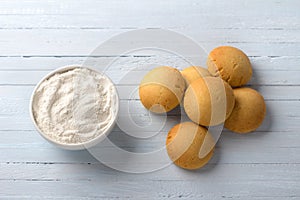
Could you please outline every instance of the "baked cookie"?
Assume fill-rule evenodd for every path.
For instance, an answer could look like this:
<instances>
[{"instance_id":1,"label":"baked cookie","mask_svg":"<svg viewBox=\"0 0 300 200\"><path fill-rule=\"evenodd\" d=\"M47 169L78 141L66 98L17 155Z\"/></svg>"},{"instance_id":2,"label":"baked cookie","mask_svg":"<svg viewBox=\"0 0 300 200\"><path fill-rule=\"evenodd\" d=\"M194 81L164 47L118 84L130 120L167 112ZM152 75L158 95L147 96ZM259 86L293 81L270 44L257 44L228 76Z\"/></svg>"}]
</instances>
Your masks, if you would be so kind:
<instances>
[{"instance_id":1,"label":"baked cookie","mask_svg":"<svg viewBox=\"0 0 300 200\"><path fill-rule=\"evenodd\" d=\"M195 80L199 78L210 76L212 75L208 72L208 70L202 67L196 66L190 66L192 67L185 68L185 69L181 71L181 73L185 80L187 85L188 85Z\"/></svg>"},{"instance_id":2,"label":"baked cookie","mask_svg":"<svg viewBox=\"0 0 300 200\"><path fill-rule=\"evenodd\" d=\"M237 133L247 133L253 131L259 127L262 123L264 119L266 112L266 107L264 99L261 94L253 89L249 88L238 88L233 90L234 94L236 100L234 108L230 116L225 122L225 127L228 129Z\"/></svg>"},{"instance_id":3,"label":"baked cookie","mask_svg":"<svg viewBox=\"0 0 300 200\"><path fill-rule=\"evenodd\" d=\"M211 158L213 154L215 142L212 136L205 127L200 126L192 122L184 122L174 126L169 132L167 138L166 142L166 146L167 152L171 160L178 166L185 169L197 169L203 167Z\"/></svg>"},{"instance_id":4,"label":"baked cookie","mask_svg":"<svg viewBox=\"0 0 300 200\"><path fill-rule=\"evenodd\" d=\"M227 82L233 87L238 87L244 85L251 79L252 73L252 69L250 61L246 54L240 50L234 47L228 46L221 46L212 50L209 55L207 61L208 71L214 76L218 76Z\"/></svg>"},{"instance_id":5,"label":"baked cookie","mask_svg":"<svg viewBox=\"0 0 300 200\"><path fill-rule=\"evenodd\" d=\"M205 78L200 78L192 82L187 89L185 93L184 100L184 109L190 119L194 122L201 125L206 126L212 126L220 124L224 122L228 117L232 111L234 106L235 100L232 89L228 83L217 77L203 77Z\"/></svg>"},{"instance_id":6,"label":"baked cookie","mask_svg":"<svg viewBox=\"0 0 300 200\"><path fill-rule=\"evenodd\" d=\"M177 69L170 67L166 66L162 66L154 69L147 73L144 77L140 84L139 89L139 93L140 99L143 105L152 112L159 113L167 112L173 109L178 105L179 105L183 97L184 92L186 87L185 85L185 81L181 74Z\"/></svg>"}]
</instances>

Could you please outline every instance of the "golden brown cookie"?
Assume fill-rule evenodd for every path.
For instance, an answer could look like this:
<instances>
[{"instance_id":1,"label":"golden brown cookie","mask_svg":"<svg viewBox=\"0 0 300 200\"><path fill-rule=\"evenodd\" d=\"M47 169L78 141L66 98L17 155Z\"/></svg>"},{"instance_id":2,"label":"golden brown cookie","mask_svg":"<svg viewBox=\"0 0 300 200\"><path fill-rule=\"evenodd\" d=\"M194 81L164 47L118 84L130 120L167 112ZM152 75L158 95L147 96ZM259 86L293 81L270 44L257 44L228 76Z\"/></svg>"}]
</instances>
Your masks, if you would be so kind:
<instances>
[{"instance_id":1,"label":"golden brown cookie","mask_svg":"<svg viewBox=\"0 0 300 200\"><path fill-rule=\"evenodd\" d=\"M230 116L225 122L225 127L230 130L239 133L247 133L253 131L259 127L262 123L264 119L266 112L266 107L264 99L261 94L254 90L250 88L238 88L233 90L235 96L236 102L233 110Z\"/></svg>"},{"instance_id":2,"label":"golden brown cookie","mask_svg":"<svg viewBox=\"0 0 300 200\"><path fill-rule=\"evenodd\" d=\"M197 169L203 167L211 158L213 154L215 142L214 139L207 129L192 122L184 122L174 126L169 132L167 138L166 142L167 152L171 160L179 167L192 170L193 169ZM205 154L202 153L205 152Z\"/></svg>"},{"instance_id":3,"label":"golden brown cookie","mask_svg":"<svg viewBox=\"0 0 300 200\"><path fill-rule=\"evenodd\" d=\"M166 66L158 67L152 70L146 74L140 84L139 89L139 93L140 99L143 105L152 112L159 113L167 112L175 108L180 102L182 100L185 89L185 81L181 74L177 69Z\"/></svg>"},{"instance_id":4,"label":"golden brown cookie","mask_svg":"<svg viewBox=\"0 0 300 200\"><path fill-rule=\"evenodd\" d=\"M210 76L212 75L208 72L208 70L207 69L197 66L190 66L192 67L185 68L185 69L181 71L182 76L185 78L186 82L187 86L188 85L195 80L199 78Z\"/></svg>"},{"instance_id":5,"label":"golden brown cookie","mask_svg":"<svg viewBox=\"0 0 300 200\"><path fill-rule=\"evenodd\" d=\"M212 50L209 55L207 61L208 71L214 76L219 76L233 87L238 87L244 85L251 79L252 73L252 69L250 61L246 54L239 49L234 47L228 46L221 46Z\"/></svg>"},{"instance_id":6,"label":"golden brown cookie","mask_svg":"<svg viewBox=\"0 0 300 200\"><path fill-rule=\"evenodd\" d=\"M234 106L235 100L232 89L228 83L217 77L207 77L203 78L200 78L192 82L187 89L185 93L184 100L184 109L190 119L196 123L205 126L212 126L220 124L224 122L228 117L232 111Z\"/></svg>"}]
</instances>

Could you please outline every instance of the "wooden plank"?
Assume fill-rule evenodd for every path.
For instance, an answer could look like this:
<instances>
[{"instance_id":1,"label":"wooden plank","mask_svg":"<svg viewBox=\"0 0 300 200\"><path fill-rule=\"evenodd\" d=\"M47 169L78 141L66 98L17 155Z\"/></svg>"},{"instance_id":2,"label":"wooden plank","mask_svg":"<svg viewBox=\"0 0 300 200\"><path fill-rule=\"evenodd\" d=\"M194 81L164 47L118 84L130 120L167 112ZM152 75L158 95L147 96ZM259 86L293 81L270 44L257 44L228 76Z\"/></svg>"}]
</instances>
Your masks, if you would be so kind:
<instances>
[{"instance_id":1,"label":"wooden plank","mask_svg":"<svg viewBox=\"0 0 300 200\"><path fill-rule=\"evenodd\" d=\"M39 70L44 71L48 71L56 69L56 68L68 65L76 64L80 65L86 63L91 63L94 67L98 63L102 65L107 64L107 65L113 61L111 68L115 69L124 70L131 70L134 66L138 65L144 65L149 62L158 63L174 63L175 67L182 68L187 67L187 63L182 58L174 56L166 56L136 57L100 57L94 58L86 56L69 57L65 57L61 56L55 57L0 57L0 63L1 61L0 70L3 71L12 71L10 70L18 71L22 71L26 70L31 71L37 71ZM260 56L258 57L250 57L251 62L255 71L259 70L286 71L295 71L300 70L299 64L300 60L300 56L284 56L276 57ZM199 57L186 57L185 60L195 60ZM134 70L144 70L144 68L138 68L138 67ZM133 66L132 64L136 64ZM206 67L205 65L202 67Z\"/></svg>"},{"instance_id":2,"label":"wooden plank","mask_svg":"<svg viewBox=\"0 0 300 200\"><path fill-rule=\"evenodd\" d=\"M222 135L216 147L215 153L214 157L210 163L215 164L273 164L271 163L283 164L287 163L292 164L299 164L299 159L300 147L297 142L298 135L296 131L292 132L258 132L245 135L241 135L225 131ZM4 138L8 136L11 138L0 143L0 150L7 153L0 155L0 166L6 163L25 164L38 164L87 163L98 163L87 151L73 152L62 150L48 143L34 131L0 131L0 136ZM152 152L164 148L166 133L162 133L149 139L136 139L121 132L112 132L109 136L110 140L124 150L139 153ZM105 145L101 145L104 154L109 153L114 147ZM157 161L152 161L153 166L162 162L159 158ZM119 165L125 164L124 161L119 161Z\"/></svg>"},{"instance_id":3,"label":"wooden plank","mask_svg":"<svg viewBox=\"0 0 300 200\"><path fill-rule=\"evenodd\" d=\"M24 181L33 181L37 179L36 181L48 180L50 182L60 182L64 181L68 182L72 181L76 182L81 180L85 181L100 182L108 181L108 183L115 182L117 178L121 181L125 179L129 180L133 178L139 181L143 180L154 181L179 181L184 180L194 182L192 181L197 181L198 178L203 177L203 185L210 176L214 182L222 181L226 181L226 178L242 182L247 180L252 181L272 180L291 181L299 182L299 177L300 175L297 169L300 164L285 164L271 163L266 165L258 164L221 164L217 166L214 164L208 164L208 166L201 170L202 169L193 172L181 169L173 165L171 165L161 170L156 171L152 173L138 175L132 174L126 174L125 177L123 173L117 172L99 163L83 164L63 164L65 163L56 164L30 163L23 165L16 163L8 163L2 165L1 177L1 181L9 180ZM240 172L244 172L249 170L244 177L240 177L231 173L227 174L228 173L220 174L226 171L230 167L232 167ZM16 172L13 176L5 173L11 169ZM272 174L277 171L282 173L285 167L290 170L285 170L287 176L284 176L284 173ZM27 174L21 173L23 166L29 173ZM266 176L261 176L259 170L266 172ZM103 180L97 180L103 174ZM167 171L172 175L172 177L168 176ZM115 178L115 180L109 180L109 178ZM98 173L96 177L92 176ZM71 170L65 170L69 168Z\"/></svg>"},{"instance_id":4,"label":"wooden plank","mask_svg":"<svg viewBox=\"0 0 300 200\"><path fill-rule=\"evenodd\" d=\"M222 43L226 42L231 43L300 43L300 38L299 33L300 29L292 30L278 29L274 30L254 29L244 30L246 29L195 29L191 30L188 28L181 29L177 28L173 28L170 30L177 31L184 35L191 37L197 41L205 44L208 43ZM59 43L93 42L97 42L96 44L103 39L110 36L127 31L129 30L124 29L79 29L75 31L66 29L17 29L0 29L0 37L6 39L2 41L2 46L6 44L11 45L15 38L18 38L19 44L28 44L31 40L35 39L36 43L31 43L37 45L39 44L37 42L52 43L59 45ZM86 38L83 40L75 41L80 38ZM22 40L27 37L27 42ZM67 34L68 38L64 38ZM153 38L149 38L150 42ZM4 37L9 36L11 37Z\"/></svg>"},{"instance_id":5,"label":"wooden plank","mask_svg":"<svg viewBox=\"0 0 300 200\"><path fill-rule=\"evenodd\" d=\"M61 30L57 29L45 30L12 30L2 29L0 33L1 42L0 51L1 56L25 56L40 55L44 56L83 55L88 55L99 45L113 36L120 33L126 32L126 30L113 30L108 29L94 30ZM299 56L300 45L299 30L284 31L280 30L268 31L255 30L251 31L235 30L224 30L220 31L202 30L197 29L196 31L181 30L180 32L188 37L192 38L197 42L202 45L205 50L209 51L217 46L224 45L231 45L236 46L244 50L250 56ZM149 46L150 43L155 47L156 43L163 44L167 50L171 46L175 46L182 51L190 52L190 44L174 43L169 43L164 39L160 41L148 38L143 41L137 41L131 44L119 42L111 45L107 52L118 50L122 46L128 50L135 48L136 42L141 46ZM135 41L135 37L131 40Z\"/></svg>"},{"instance_id":6,"label":"wooden plank","mask_svg":"<svg viewBox=\"0 0 300 200\"><path fill-rule=\"evenodd\" d=\"M269 164L275 163L280 164L299 164L299 154L300 152L299 147L268 147L265 145L256 146L255 142L245 140L244 145L239 145L235 148L226 148L230 145L235 145L232 141L227 145L219 144L221 147L216 147L213 159L212 159L211 163L216 164ZM18 163L22 165L33 163L57 164L66 163L72 164L81 163L96 163L99 161L95 160L87 151L73 152L63 150L45 143L44 146L37 147L36 145L30 146L30 145L14 148L16 149L1 147L1 151L5 152L5 156L1 154L1 166L5 163ZM158 150L163 151L163 155L157 157L158 160L154 161L152 158L147 164L147 169L159 166L163 167L169 160L163 160L164 156L164 150L159 150L164 147L157 144L154 144L150 147L141 148L139 143L137 143L131 147L127 146L120 146L123 150L131 152L140 153L154 152ZM116 147L104 147L106 146L100 148L104 153L100 156L109 156L112 160L115 166L121 168L123 164L127 168L125 160L118 162L118 158L108 153L110 151L116 150ZM139 160L132 159L136 168L136 164L141 165L140 169L144 169L142 166L146 164L144 159L143 163ZM262 140L259 144L263 144ZM283 156L288 155L290 156Z\"/></svg>"},{"instance_id":7,"label":"wooden plank","mask_svg":"<svg viewBox=\"0 0 300 200\"><path fill-rule=\"evenodd\" d=\"M169 15L173 17L166 18L164 12L155 14L147 12L139 16L141 20L136 20L136 14L126 15L128 8L124 9L120 9L118 20L115 20L114 14L109 12L102 12L97 9L97 13L91 14L72 14L68 15L58 14L21 14L1 15L0 25L1 29L71 29L75 31L79 29L112 29L133 30L143 28L158 28L175 29L179 31L184 30L191 30L198 26L202 29L217 30L221 31L225 29L244 30L300 30L300 23L298 19L297 13L292 15L281 15L280 17L263 16L263 13L253 15L252 17L241 15L228 15L220 13L219 15L212 15L210 10L206 9L201 12L197 11L193 11L186 9L186 12L178 12L173 8L169 7L164 9L166 13L167 9L172 9ZM284 12L283 14L288 14L288 12ZM229 1L227 5L231 5ZM189 15L185 13L189 11ZM268 10L272 9L266 8Z\"/></svg>"},{"instance_id":8,"label":"wooden plank","mask_svg":"<svg viewBox=\"0 0 300 200\"><path fill-rule=\"evenodd\" d=\"M294 15L299 16L298 11L299 3L293 0L293 4L287 1L280 1L279 3L272 0L268 0L264 2L264 5L268 5L270 9L264 6L261 6L261 2L258 0L251 1L251 3L247 2L241 2L236 0L226 3L220 0L216 0L205 2L190 1L188 2L179 2L173 3L173 1L169 0L162 2L158 0L147 2L138 2L132 3L135 1L121 1L115 0L104 4L100 1L93 1L91 0L74 2L69 0L62 2L57 0L44 2L42 3L36 0L32 1L26 1L21 3L16 0L11 1L5 0L2 4L2 8L0 14L9 15L38 15L42 14L47 15L95 15L103 15L107 17L122 17L123 16L128 17L132 16L134 10L136 16L148 15L154 17L158 15L160 16L186 15L187 12L181 13L175 12L179 9L183 9L189 11L188 13L192 16L196 13L201 14L199 13L211 14L212 10L217 17L221 15L230 16L254 16L258 13L260 13L264 16L270 16L277 17L279 12L281 16L292 16ZM232 7L236 8L234 13L232 13ZM155 21L154 18L148 21ZM134 6L130 7L127 5L134 5ZM103 12L99 12L100 8Z\"/></svg>"},{"instance_id":9,"label":"wooden plank","mask_svg":"<svg viewBox=\"0 0 300 200\"><path fill-rule=\"evenodd\" d=\"M241 150L245 144L245 149L253 147L255 144L260 147L264 149L271 148L300 148L300 145L297 140L298 135L297 131L290 131L268 132L256 132L250 133L246 135L242 135L236 134L224 129L222 133L222 137L217 145L218 148L226 149L228 148L233 150L241 148ZM0 131L0 136L7 139L0 141L0 148L13 149L33 148L38 149L38 148L45 149L52 149L57 147L47 144L43 138L38 134L36 130L23 131L21 130L15 130L11 131ZM138 147L141 151L144 148L149 150L152 148L157 148L163 146L165 142L166 136L168 131L163 131L155 135L150 138L135 138L128 134L116 129L109 135L109 139L113 141L117 145L123 148L129 148ZM147 133L151 134L153 131ZM2 159L1 162L5 162Z\"/></svg>"},{"instance_id":10,"label":"wooden plank","mask_svg":"<svg viewBox=\"0 0 300 200\"><path fill-rule=\"evenodd\" d=\"M112 175L109 170L103 170L103 166L95 165L24 165L26 166L11 165L5 166L4 172L14 170L15 174L7 180L2 180L2 196L9 197L17 196L44 197L65 197L69 198L73 197L110 198L146 198L150 196L153 198L169 198L208 199L257 199L265 197L270 199L278 197L282 198L295 197L299 197L300 190L297 186L299 183L299 176L298 165L280 165L276 164L266 165L217 165L198 172L189 172L178 168L173 165L163 170L152 173L140 175L121 174L114 171ZM23 170L36 173L23 174ZM243 173L243 177L238 175Z\"/></svg>"}]
</instances>

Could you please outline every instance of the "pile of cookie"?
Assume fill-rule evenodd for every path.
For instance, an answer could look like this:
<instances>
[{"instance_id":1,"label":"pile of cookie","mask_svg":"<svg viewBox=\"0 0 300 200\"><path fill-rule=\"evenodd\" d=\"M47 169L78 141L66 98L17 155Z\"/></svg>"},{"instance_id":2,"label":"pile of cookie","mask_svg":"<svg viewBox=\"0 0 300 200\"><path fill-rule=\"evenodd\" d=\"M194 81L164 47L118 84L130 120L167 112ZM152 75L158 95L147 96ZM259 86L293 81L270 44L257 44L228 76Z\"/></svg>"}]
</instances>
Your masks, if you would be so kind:
<instances>
[{"instance_id":1,"label":"pile of cookie","mask_svg":"<svg viewBox=\"0 0 300 200\"><path fill-rule=\"evenodd\" d=\"M225 128L237 133L248 133L253 131L259 127L263 121L266 111L266 107L263 96L255 90L248 87L243 87L252 78L252 67L249 59L245 53L237 48L229 46L221 46L212 50L209 54L207 60L207 69L197 66L192 66L180 71L172 67L167 66L157 67L146 74L140 84L139 89L140 100L144 107L155 113L162 113L171 111L183 101L184 110L190 120L176 125L169 132L166 141L168 155L173 162L178 166L187 169L197 169L203 167L211 158L214 150L215 140L206 128L224 124Z\"/></svg>"}]
</instances>

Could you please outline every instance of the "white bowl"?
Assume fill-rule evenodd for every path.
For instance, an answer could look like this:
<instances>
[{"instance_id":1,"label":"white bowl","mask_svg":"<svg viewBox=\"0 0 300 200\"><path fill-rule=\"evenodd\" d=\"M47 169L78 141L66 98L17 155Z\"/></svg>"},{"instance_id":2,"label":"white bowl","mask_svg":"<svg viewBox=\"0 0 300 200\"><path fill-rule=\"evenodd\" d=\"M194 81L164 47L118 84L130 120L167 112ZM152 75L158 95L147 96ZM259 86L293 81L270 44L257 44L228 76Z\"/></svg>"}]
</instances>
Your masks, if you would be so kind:
<instances>
[{"instance_id":1,"label":"white bowl","mask_svg":"<svg viewBox=\"0 0 300 200\"><path fill-rule=\"evenodd\" d=\"M82 143L70 144L62 143L55 140L51 138L47 135L41 130L36 122L33 112L33 100L36 93L36 91L42 82L47 79L54 75L56 73L76 68L86 68L93 71L97 73L101 73L100 72L92 68L78 65L72 65L68 66L65 66L57 69L51 72L41 79L41 80L36 86L33 91L30 101L29 110L30 115L35 127L42 137L44 138L51 143L61 148L69 150L80 150L89 148L97 144L107 137L107 135L111 132L114 127L115 126L119 111L119 96L116 87L114 86L116 99L115 107L115 113L114 117L111 121L108 128L105 131L94 138L88 141ZM100 74L106 77L107 77L110 82L114 85L113 83L110 78L105 75L102 73Z\"/></svg>"}]
</instances>

